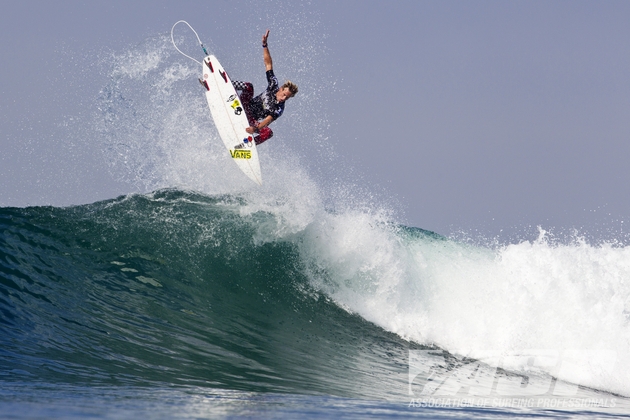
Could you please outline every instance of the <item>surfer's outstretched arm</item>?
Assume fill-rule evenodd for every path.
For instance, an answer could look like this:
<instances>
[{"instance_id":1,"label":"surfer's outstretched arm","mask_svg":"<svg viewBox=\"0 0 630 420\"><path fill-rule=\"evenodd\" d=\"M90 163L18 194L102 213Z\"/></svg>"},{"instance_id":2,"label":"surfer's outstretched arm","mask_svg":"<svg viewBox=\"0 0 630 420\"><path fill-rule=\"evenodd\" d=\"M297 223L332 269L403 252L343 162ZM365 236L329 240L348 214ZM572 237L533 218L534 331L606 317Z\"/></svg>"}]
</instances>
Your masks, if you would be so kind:
<instances>
[{"instance_id":1,"label":"surfer's outstretched arm","mask_svg":"<svg viewBox=\"0 0 630 420\"><path fill-rule=\"evenodd\" d=\"M270 30L267 30L265 34L264 34L262 38L263 54L264 61L266 69L266 71L273 70L272 59L269 52L267 41L269 34Z\"/></svg>"}]
</instances>

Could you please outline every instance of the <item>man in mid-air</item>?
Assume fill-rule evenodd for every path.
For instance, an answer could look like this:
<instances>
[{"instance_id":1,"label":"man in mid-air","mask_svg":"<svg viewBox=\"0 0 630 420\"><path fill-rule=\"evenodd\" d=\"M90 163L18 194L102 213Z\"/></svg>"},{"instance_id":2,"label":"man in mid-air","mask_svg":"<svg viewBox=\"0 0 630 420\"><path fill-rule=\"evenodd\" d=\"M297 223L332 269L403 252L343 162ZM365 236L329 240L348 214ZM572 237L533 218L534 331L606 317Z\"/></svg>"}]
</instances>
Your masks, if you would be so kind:
<instances>
[{"instance_id":1,"label":"man in mid-air","mask_svg":"<svg viewBox=\"0 0 630 420\"><path fill-rule=\"evenodd\" d=\"M279 87L277 78L274 74L273 69L272 59L269 52L267 41L269 34L268 29L262 38L263 56L266 69L266 75L268 83L266 90L256 97L253 97L254 91L253 86L250 82L235 81L231 82L237 91L245 110L250 126L245 130L250 134L258 134L255 137L255 143L259 145L273 136L273 132L268 126L275 120L281 116L284 110L286 100L294 96L298 91L298 87L293 83L288 81Z\"/></svg>"}]
</instances>

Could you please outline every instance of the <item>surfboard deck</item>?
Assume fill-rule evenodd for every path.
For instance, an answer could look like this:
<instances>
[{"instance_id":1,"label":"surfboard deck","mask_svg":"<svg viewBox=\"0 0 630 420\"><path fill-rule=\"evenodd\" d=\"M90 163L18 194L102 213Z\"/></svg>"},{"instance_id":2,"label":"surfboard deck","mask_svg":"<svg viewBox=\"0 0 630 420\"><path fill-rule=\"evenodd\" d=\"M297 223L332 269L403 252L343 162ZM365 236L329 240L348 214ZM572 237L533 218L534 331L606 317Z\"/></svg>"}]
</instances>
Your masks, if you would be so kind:
<instances>
[{"instance_id":1,"label":"surfboard deck","mask_svg":"<svg viewBox=\"0 0 630 420\"><path fill-rule=\"evenodd\" d=\"M262 180L259 160L254 139L246 130L249 125L245 111L227 73L214 55L207 55L202 64L202 71L203 79L199 79L206 88L206 97L211 114L220 136L232 159L247 176L259 185L262 185Z\"/></svg>"}]
</instances>

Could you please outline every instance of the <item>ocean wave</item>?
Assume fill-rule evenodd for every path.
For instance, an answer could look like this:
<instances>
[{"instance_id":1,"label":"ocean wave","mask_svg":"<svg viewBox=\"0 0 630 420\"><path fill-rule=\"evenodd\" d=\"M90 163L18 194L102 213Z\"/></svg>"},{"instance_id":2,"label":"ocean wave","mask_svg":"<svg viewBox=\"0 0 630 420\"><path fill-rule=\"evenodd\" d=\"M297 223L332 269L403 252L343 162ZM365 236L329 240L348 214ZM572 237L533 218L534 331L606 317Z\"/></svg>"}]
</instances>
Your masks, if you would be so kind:
<instances>
[{"instance_id":1,"label":"ocean wave","mask_svg":"<svg viewBox=\"0 0 630 420\"><path fill-rule=\"evenodd\" d=\"M548 244L544 239L492 249L457 242L424 230L396 225L380 215L356 211L316 213L309 223L295 224L286 219L285 203L258 207L244 196L202 194L173 188L68 208L41 207L1 209L0 270L0 359L3 375L14 378L110 384L170 383L249 391L307 393L396 399L408 396L410 351L433 349L448 355L446 365L427 358L427 366L443 366L445 372L476 359L492 368L491 358L504 357L502 367L517 374L530 371L597 389L627 395L630 390L628 375L628 260L626 247ZM575 350L570 371L556 364L532 363L532 355L544 350L564 359Z\"/></svg>"}]
</instances>

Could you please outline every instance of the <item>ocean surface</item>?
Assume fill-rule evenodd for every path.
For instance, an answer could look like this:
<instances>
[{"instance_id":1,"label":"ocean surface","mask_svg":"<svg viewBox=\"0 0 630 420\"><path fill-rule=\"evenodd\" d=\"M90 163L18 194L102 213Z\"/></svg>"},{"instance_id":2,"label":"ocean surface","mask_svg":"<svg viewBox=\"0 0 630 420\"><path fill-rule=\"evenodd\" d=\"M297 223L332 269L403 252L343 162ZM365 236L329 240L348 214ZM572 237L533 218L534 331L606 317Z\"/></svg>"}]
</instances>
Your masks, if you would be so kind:
<instances>
[{"instance_id":1,"label":"ocean surface","mask_svg":"<svg viewBox=\"0 0 630 420\"><path fill-rule=\"evenodd\" d=\"M493 250L460 243L427 231L388 223L359 212L340 214L322 212L304 226L288 226L280 212L252 208L246 198L228 195L210 196L173 188L79 206L0 208L0 407L6 418L129 417L142 413L155 418L191 418L223 416L312 417L468 417L472 412L492 418L507 415L573 417L629 413L630 380L627 313L629 256L626 248L580 244L561 246L526 242Z\"/></svg>"},{"instance_id":2,"label":"ocean surface","mask_svg":"<svg viewBox=\"0 0 630 420\"><path fill-rule=\"evenodd\" d=\"M200 68L176 55L166 35L103 59L111 66L87 113L64 122L69 142L88 141L111 166L111 174L137 192L79 206L0 208L0 418L408 418L616 418L630 415L630 248L614 241L593 243L578 236L559 242L541 228L538 237L502 243L473 238L451 238L400 223L392 202L357 186L348 172L317 172L334 166L334 152L324 138L308 136L328 123L311 115L321 101L321 75L309 73L318 57L307 51L280 51L293 58L304 92L290 120L278 121L277 136L260 148L264 185L258 188L238 171L217 136L196 79ZM259 56L227 56L222 62L229 69L237 62L253 63ZM306 149L315 165L304 164ZM286 140L308 137L308 144Z\"/></svg>"}]
</instances>

